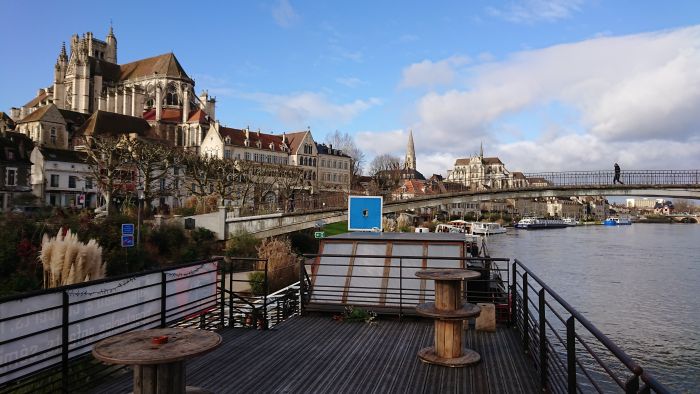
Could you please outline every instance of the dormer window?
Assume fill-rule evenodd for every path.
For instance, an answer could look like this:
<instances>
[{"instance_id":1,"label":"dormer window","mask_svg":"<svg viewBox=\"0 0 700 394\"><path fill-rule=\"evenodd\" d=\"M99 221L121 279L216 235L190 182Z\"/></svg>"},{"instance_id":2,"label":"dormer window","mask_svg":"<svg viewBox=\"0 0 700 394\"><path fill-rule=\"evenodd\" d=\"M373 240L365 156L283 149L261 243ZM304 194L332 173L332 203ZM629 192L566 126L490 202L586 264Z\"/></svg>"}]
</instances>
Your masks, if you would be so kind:
<instances>
[{"instance_id":1,"label":"dormer window","mask_svg":"<svg viewBox=\"0 0 700 394\"><path fill-rule=\"evenodd\" d=\"M261 148L261 141L259 140L257 140L256 144L257 148Z\"/></svg>"},{"instance_id":2,"label":"dormer window","mask_svg":"<svg viewBox=\"0 0 700 394\"><path fill-rule=\"evenodd\" d=\"M245 139L244 141L244 145L247 147L251 146L250 145L250 141L249 139Z\"/></svg>"},{"instance_id":3,"label":"dormer window","mask_svg":"<svg viewBox=\"0 0 700 394\"><path fill-rule=\"evenodd\" d=\"M269 145L269 149L273 151L275 150L274 142L273 144L272 141Z\"/></svg>"},{"instance_id":4,"label":"dormer window","mask_svg":"<svg viewBox=\"0 0 700 394\"><path fill-rule=\"evenodd\" d=\"M224 138L226 144L230 144L231 142L231 140L229 136L227 136L226 138L225 136L225 140Z\"/></svg>"}]
</instances>

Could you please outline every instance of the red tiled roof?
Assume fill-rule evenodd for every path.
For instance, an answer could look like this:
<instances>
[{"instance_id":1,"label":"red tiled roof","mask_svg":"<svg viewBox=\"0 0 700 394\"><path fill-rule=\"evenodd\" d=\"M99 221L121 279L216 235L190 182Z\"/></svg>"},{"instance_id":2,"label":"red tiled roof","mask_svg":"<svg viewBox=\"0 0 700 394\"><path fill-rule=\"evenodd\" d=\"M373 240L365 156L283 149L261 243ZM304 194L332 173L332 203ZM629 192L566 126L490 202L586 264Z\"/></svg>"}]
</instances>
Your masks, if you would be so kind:
<instances>
[{"instance_id":1,"label":"red tiled roof","mask_svg":"<svg viewBox=\"0 0 700 394\"><path fill-rule=\"evenodd\" d=\"M169 123L182 123L182 109L166 108L161 109L161 121ZM207 114L200 109L198 109L190 112L187 123L208 123ZM152 108L143 113L143 118L148 121L156 121L156 109Z\"/></svg>"},{"instance_id":2,"label":"red tiled roof","mask_svg":"<svg viewBox=\"0 0 700 394\"><path fill-rule=\"evenodd\" d=\"M208 116L206 112L205 112L201 109L197 109L189 114L189 119L188 117L187 123L208 123Z\"/></svg>"},{"instance_id":3,"label":"red tiled roof","mask_svg":"<svg viewBox=\"0 0 700 394\"><path fill-rule=\"evenodd\" d=\"M258 148L258 141L260 141L260 149L266 150L270 150L270 143L274 144L274 151L281 151L282 141L282 137L283 136L256 132L258 131L249 131L249 148ZM227 137L231 140L227 144L235 146L245 147L245 130L225 127L219 127L219 133L225 142Z\"/></svg>"},{"instance_id":4,"label":"red tiled roof","mask_svg":"<svg viewBox=\"0 0 700 394\"><path fill-rule=\"evenodd\" d=\"M422 195L430 195L435 193L429 186L427 182L419 180L413 179L408 179L403 181L403 185L399 186L398 191L405 187L404 193L408 193L413 194L417 196Z\"/></svg>"}]
</instances>

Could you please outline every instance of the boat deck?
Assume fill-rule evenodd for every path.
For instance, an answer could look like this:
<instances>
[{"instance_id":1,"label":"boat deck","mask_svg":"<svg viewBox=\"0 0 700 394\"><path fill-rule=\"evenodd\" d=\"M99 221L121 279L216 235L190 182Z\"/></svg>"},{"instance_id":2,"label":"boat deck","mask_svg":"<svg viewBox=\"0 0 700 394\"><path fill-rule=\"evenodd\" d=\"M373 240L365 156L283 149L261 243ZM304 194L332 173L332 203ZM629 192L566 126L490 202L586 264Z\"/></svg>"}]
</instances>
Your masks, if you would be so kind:
<instances>
[{"instance_id":1,"label":"boat deck","mask_svg":"<svg viewBox=\"0 0 700 394\"><path fill-rule=\"evenodd\" d=\"M531 362L523 352L521 343L515 330L500 325L495 333L477 332L472 329L465 331L464 344L480 353L483 360L476 366L463 368L449 368L422 363L417 356L418 350L433 343L433 323L428 319L406 318L400 321L395 318L380 319L376 324L334 321L329 314L292 318L268 331L235 328L219 330L224 343L216 350L187 362L187 384L218 393L408 393L539 393L536 373ZM132 386L132 376L130 372L113 379L94 389L94 393L129 393Z\"/></svg>"}]
</instances>

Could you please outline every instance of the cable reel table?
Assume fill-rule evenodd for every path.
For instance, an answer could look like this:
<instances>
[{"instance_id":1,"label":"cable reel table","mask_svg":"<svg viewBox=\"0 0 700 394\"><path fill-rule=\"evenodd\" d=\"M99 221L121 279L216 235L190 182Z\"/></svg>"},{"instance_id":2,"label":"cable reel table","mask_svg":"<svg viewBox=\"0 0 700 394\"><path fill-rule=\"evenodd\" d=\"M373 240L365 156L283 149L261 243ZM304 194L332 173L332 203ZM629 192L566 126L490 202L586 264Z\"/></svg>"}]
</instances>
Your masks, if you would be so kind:
<instances>
[{"instance_id":1,"label":"cable reel table","mask_svg":"<svg viewBox=\"0 0 700 394\"><path fill-rule=\"evenodd\" d=\"M462 347L462 336L463 320L480 316L480 306L463 302L461 295L461 284L463 280L475 279L480 277L480 272L464 269L426 269L415 273L417 277L423 279L430 279L435 281L435 302L422 303L415 307L419 315L435 319L435 329L434 346L421 349L418 353L418 357L424 362L451 367L463 367L478 363L481 356L476 351Z\"/></svg>"},{"instance_id":2,"label":"cable reel table","mask_svg":"<svg viewBox=\"0 0 700 394\"><path fill-rule=\"evenodd\" d=\"M196 329L180 328L160 328L128 332L116 335L98 342L94 347L92 353L95 358L106 363L133 365L134 394L154 394L158 393L183 394L187 391L185 381L185 360L209 352L220 345L222 341L221 335L214 332ZM155 339L161 340L163 343L154 343Z\"/></svg>"}]
</instances>

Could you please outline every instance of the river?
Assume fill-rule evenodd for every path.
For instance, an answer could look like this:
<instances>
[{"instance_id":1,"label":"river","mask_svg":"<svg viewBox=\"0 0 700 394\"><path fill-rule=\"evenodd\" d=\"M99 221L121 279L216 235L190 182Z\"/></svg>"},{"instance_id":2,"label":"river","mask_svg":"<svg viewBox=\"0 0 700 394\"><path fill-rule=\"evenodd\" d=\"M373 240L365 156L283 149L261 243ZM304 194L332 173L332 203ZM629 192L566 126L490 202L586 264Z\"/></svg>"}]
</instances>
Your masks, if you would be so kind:
<instances>
[{"instance_id":1,"label":"river","mask_svg":"<svg viewBox=\"0 0 700 394\"><path fill-rule=\"evenodd\" d=\"M509 229L507 234L491 236L487 242L492 257L515 257L521 261L625 351L671 390L677 392L700 392L700 311L700 224L635 224L630 226L580 226L573 228L534 231Z\"/></svg>"}]
</instances>

